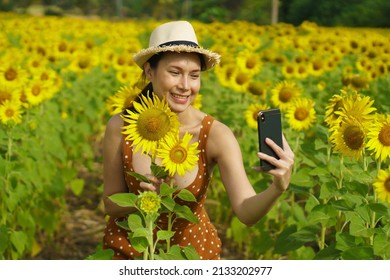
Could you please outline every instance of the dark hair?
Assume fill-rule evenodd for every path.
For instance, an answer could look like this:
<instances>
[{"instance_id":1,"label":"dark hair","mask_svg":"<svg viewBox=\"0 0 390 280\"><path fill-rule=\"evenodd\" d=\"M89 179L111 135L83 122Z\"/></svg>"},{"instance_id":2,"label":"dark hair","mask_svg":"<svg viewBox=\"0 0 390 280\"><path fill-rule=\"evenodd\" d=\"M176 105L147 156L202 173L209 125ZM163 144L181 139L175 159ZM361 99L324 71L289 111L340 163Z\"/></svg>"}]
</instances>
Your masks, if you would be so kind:
<instances>
[{"instance_id":1,"label":"dark hair","mask_svg":"<svg viewBox=\"0 0 390 280\"><path fill-rule=\"evenodd\" d=\"M147 97L152 97L153 89L152 83L150 81L141 91L139 95L135 98L133 102L138 102L138 103L142 100L142 96ZM149 62L150 66L152 69L156 69L158 65L159 62L165 53L168 53L169 51L165 52L161 52L157 53L150 58L147 62ZM198 56L200 60L201 65L201 69L202 71L206 69L206 66L204 58L202 54L198 54ZM130 107L126 108L123 112L123 114L127 114L126 110L129 110L134 112L134 108L132 104ZM143 73L143 77L145 80L145 76Z\"/></svg>"}]
</instances>

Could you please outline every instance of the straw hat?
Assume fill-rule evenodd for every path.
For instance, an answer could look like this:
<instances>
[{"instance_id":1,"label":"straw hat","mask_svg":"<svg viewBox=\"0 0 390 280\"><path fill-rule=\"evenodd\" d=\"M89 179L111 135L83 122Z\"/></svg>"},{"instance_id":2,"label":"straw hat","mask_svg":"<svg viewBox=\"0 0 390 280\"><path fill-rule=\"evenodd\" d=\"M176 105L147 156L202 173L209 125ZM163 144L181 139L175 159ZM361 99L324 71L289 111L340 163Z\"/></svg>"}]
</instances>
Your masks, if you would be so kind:
<instances>
[{"instance_id":1,"label":"straw hat","mask_svg":"<svg viewBox=\"0 0 390 280\"><path fill-rule=\"evenodd\" d=\"M207 70L217 65L220 61L220 55L209 50L199 47L196 35L192 25L186 21L173 21L161 25L154 29L150 36L149 47L133 55L133 59L139 67L143 68L144 63L148 61L152 56L160 52L170 51L177 52L191 52L203 55L206 66L203 70Z\"/></svg>"}]
</instances>

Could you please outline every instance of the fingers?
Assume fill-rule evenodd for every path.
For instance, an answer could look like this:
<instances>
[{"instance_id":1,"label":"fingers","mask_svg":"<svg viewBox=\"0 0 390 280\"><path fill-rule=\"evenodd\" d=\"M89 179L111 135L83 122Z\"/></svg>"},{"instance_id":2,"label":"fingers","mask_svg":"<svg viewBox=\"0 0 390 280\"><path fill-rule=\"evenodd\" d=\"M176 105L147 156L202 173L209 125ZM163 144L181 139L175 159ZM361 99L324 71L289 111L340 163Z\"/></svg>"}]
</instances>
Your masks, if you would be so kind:
<instances>
[{"instance_id":1,"label":"fingers","mask_svg":"<svg viewBox=\"0 0 390 280\"><path fill-rule=\"evenodd\" d=\"M148 191L157 191L160 184L161 183L159 179L154 176L150 174L146 174L145 176L150 182L151 183L144 182L140 182L140 186L143 190Z\"/></svg>"}]
</instances>

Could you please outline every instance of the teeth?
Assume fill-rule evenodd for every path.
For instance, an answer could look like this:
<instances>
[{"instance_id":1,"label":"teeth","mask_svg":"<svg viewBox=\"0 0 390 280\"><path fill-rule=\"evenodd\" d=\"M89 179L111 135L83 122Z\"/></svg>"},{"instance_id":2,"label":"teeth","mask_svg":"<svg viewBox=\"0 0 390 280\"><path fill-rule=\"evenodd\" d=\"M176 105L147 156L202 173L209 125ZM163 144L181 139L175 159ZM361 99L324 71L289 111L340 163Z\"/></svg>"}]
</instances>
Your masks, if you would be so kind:
<instances>
[{"instance_id":1,"label":"teeth","mask_svg":"<svg viewBox=\"0 0 390 280\"><path fill-rule=\"evenodd\" d=\"M189 96L184 96L173 94L172 95L176 98L183 99L187 99L188 97Z\"/></svg>"}]
</instances>

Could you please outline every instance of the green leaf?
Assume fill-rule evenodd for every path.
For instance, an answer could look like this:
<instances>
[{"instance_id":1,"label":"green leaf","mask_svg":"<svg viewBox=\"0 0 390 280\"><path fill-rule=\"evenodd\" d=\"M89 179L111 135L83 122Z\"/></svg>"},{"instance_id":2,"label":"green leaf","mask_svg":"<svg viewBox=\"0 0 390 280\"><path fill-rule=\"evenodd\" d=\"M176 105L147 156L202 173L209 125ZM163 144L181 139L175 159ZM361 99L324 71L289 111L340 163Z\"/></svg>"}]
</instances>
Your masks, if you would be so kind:
<instances>
[{"instance_id":1,"label":"green leaf","mask_svg":"<svg viewBox=\"0 0 390 280\"><path fill-rule=\"evenodd\" d=\"M370 205L369 203L369 208L375 212L380 216L390 216L390 212L388 207L381 203L371 203Z\"/></svg>"},{"instance_id":2,"label":"green leaf","mask_svg":"<svg viewBox=\"0 0 390 280\"><path fill-rule=\"evenodd\" d=\"M336 243L335 248L341 251L343 251L347 250L352 247L354 247L360 244L363 240L360 238L358 239L350 234L346 233L342 233L338 232L337 234L336 232Z\"/></svg>"},{"instance_id":3,"label":"green leaf","mask_svg":"<svg viewBox=\"0 0 390 280\"><path fill-rule=\"evenodd\" d=\"M100 243L97 248L95 252L87 257L86 259L89 260L110 260L112 259L114 255L114 251L111 249L103 249Z\"/></svg>"},{"instance_id":4,"label":"green leaf","mask_svg":"<svg viewBox=\"0 0 390 280\"><path fill-rule=\"evenodd\" d=\"M365 224L364 220L359 216L358 215L354 215L351 217L350 224L350 228L349 226L350 232L350 234L355 236L370 237L373 235L373 231L369 230Z\"/></svg>"},{"instance_id":5,"label":"green leaf","mask_svg":"<svg viewBox=\"0 0 390 280\"><path fill-rule=\"evenodd\" d=\"M129 234L130 238L130 243L131 241L132 246L137 252L141 253L145 251L148 247L148 242L147 238L143 237L133 237L132 234Z\"/></svg>"},{"instance_id":6,"label":"green leaf","mask_svg":"<svg viewBox=\"0 0 390 280\"><path fill-rule=\"evenodd\" d=\"M342 253L341 255L343 259L348 260L370 260L374 259L374 255L373 248L370 246L358 246L356 247L350 248Z\"/></svg>"},{"instance_id":7,"label":"green leaf","mask_svg":"<svg viewBox=\"0 0 390 280\"><path fill-rule=\"evenodd\" d=\"M335 248L334 244L331 244L331 245L318 252L314 258L316 260L336 260L340 258L340 254L341 252Z\"/></svg>"},{"instance_id":8,"label":"green leaf","mask_svg":"<svg viewBox=\"0 0 390 280\"><path fill-rule=\"evenodd\" d=\"M146 177L136 172L126 172L130 175L134 177L138 180L142 182L151 183L151 181Z\"/></svg>"},{"instance_id":9,"label":"green leaf","mask_svg":"<svg viewBox=\"0 0 390 280\"><path fill-rule=\"evenodd\" d=\"M172 187L166 183L162 183L160 186L160 196L165 197L163 196L167 196L175 192L176 189Z\"/></svg>"},{"instance_id":10,"label":"green leaf","mask_svg":"<svg viewBox=\"0 0 390 280\"><path fill-rule=\"evenodd\" d=\"M290 226L286 227L283 231L279 236L275 243L275 245L274 252L278 254L284 254L288 252L288 251L295 250L302 246L305 242L300 242L294 239L295 238L290 238L291 235L297 232L297 228L295 224Z\"/></svg>"},{"instance_id":11,"label":"green leaf","mask_svg":"<svg viewBox=\"0 0 390 280\"><path fill-rule=\"evenodd\" d=\"M310 175L311 169L309 168L301 168L303 169L299 169L292 177L291 180L291 184L303 187L312 187L316 185L316 183L312 176Z\"/></svg>"},{"instance_id":12,"label":"green leaf","mask_svg":"<svg viewBox=\"0 0 390 280\"><path fill-rule=\"evenodd\" d=\"M73 193L77 196L79 196L82 192L84 188L85 182L83 179L75 179L70 182L70 187Z\"/></svg>"},{"instance_id":13,"label":"green leaf","mask_svg":"<svg viewBox=\"0 0 390 280\"><path fill-rule=\"evenodd\" d=\"M16 249L19 254L22 255L26 247L27 243L27 237L24 232L20 231L15 231L10 233L10 240L12 244Z\"/></svg>"},{"instance_id":14,"label":"green leaf","mask_svg":"<svg viewBox=\"0 0 390 280\"><path fill-rule=\"evenodd\" d=\"M123 221L116 221L116 224L120 227L128 231L130 230L129 225L128 227L128 222L125 220L121 220Z\"/></svg>"},{"instance_id":15,"label":"green leaf","mask_svg":"<svg viewBox=\"0 0 390 280\"><path fill-rule=\"evenodd\" d=\"M163 197L161 201L161 202L168 210L172 212L174 209L176 203L175 202L172 197L166 196L168 197Z\"/></svg>"},{"instance_id":16,"label":"green leaf","mask_svg":"<svg viewBox=\"0 0 390 280\"><path fill-rule=\"evenodd\" d=\"M185 255L187 260L200 260L200 258L197 252L194 247L190 245L190 246L185 247L183 250L183 251Z\"/></svg>"},{"instance_id":17,"label":"green leaf","mask_svg":"<svg viewBox=\"0 0 390 280\"><path fill-rule=\"evenodd\" d=\"M8 245L9 241L8 230L6 226L4 225L0 225L0 260L2 256L2 255L5 251Z\"/></svg>"},{"instance_id":18,"label":"green leaf","mask_svg":"<svg viewBox=\"0 0 390 280\"><path fill-rule=\"evenodd\" d=\"M173 237L175 233L174 231L160 230L158 231L157 232L157 238L160 240L168 240Z\"/></svg>"},{"instance_id":19,"label":"green leaf","mask_svg":"<svg viewBox=\"0 0 390 280\"><path fill-rule=\"evenodd\" d=\"M309 242L316 241L317 237L317 228L315 227L306 227L301 229L300 229L296 232L291 234L289 237L289 239L295 240L296 242L304 244L305 243Z\"/></svg>"},{"instance_id":20,"label":"green leaf","mask_svg":"<svg viewBox=\"0 0 390 280\"><path fill-rule=\"evenodd\" d=\"M380 256L384 259L390 259L390 243L389 243L387 234L383 231L380 234L376 235L375 234L373 246L374 252L375 255Z\"/></svg>"},{"instance_id":21,"label":"green leaf","mask_svg":"<svg viewBox=\"0 0 390 280\"><path fill-rule=\"evenodd\" d=\"M173 210L173 211L179 218L183 218L193 223L197 224L198 222L198 221L196 217L188 206L184 205L180 205L176 204Z\"/></svg>"},{"instance_id":22,"label":"green leaf","mask_svg":"<svg viewBox=\"0 0 390 280\"><path fill-rule=\"evenodd\" d=\"M195 202L197 201L195 197L189 190L183 189L181 190L180 190L177 196L181 199L188 202Z\"/></svg>"},{"instance_id":23,"label":"green leaf","mask_svg":"<svg viewBox=\"0 0 390 280\"><path fill-rule=\"evenodd\" d=\"M355 205L349 201L342 199L338 200L331 201L331 205L336 209L342 211L353 211L355 207Z\"/></svg>"},{"instance_id":24,"label":"green leaf","mask_svg":"<svg viewBox=\"0 0 390 280\"><path fill-rule=\"evenodd\" d=\"M335 218L337 215L337 211L330 205L318 205L314 207L308 215L308 219L311 224L314 224L319 223L326 227L328 227L332 226L336 224L336 220Z\"/></svg>"},{"instance_id":25,"label":"green leaf","mask_svg":"<svg viewBox=\"0 0 390 280\"><path fill-rule=\"evenodd\" d=\"M148 230L145 228L136 228L134 232L133 233L132 238L141 237L143 237L148 238L149 234Z\"/></svg>"},{"instance_id":26,"label":"green leaf","mask_svg":"<svg viewBox=\"0 0 390 280\"><path fill-rule=\"evenodd\" d=\"M165 260L185 260L187 259L183 256L181 248L177 245L173 245L168 252L164 252L164 251L160 249L159 254L156 258L156 259Z\"/></svg>"},{"instance_id":27,"label":"green leaf","mask_svg":"<svg viewBox=\"0 0 390 280\"><path fill-rule=\"evenodd\" d=\"M131 214L128 216L127 223L127 224L131 231L135 232L138 228L144 228L143 220L139 214Z\"/></svg>"},{"instance_id":28,"label":"green leaf","mask_svg":"<svg viewBox=\"0 0 390 280\"><path fill-rule=\"evenodd\" d=\"M114 194L108 197L111 201L118 205L122 207L135 207L136 205L137 197L138 196L133 193L116 193L118 194Z\"/></svg>"},{"instance_id":29,"label":"green leaf","mask_svg":"<svg viewBox=\"0 0 390 280\"><path fill-rule=\"evenodd\" d=\"M153 162L152 161L151 167L152 175L160 179L166 178L168 175L168 173L164 170L165 168L156 164Z\"/></svg>"}]
</instances>

